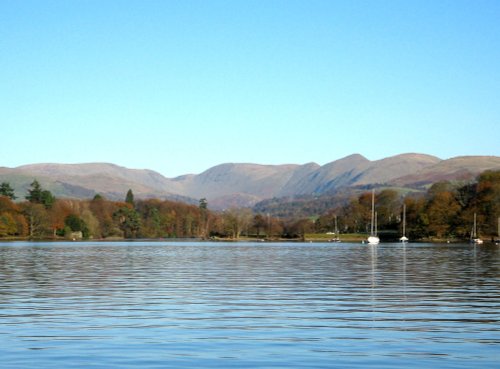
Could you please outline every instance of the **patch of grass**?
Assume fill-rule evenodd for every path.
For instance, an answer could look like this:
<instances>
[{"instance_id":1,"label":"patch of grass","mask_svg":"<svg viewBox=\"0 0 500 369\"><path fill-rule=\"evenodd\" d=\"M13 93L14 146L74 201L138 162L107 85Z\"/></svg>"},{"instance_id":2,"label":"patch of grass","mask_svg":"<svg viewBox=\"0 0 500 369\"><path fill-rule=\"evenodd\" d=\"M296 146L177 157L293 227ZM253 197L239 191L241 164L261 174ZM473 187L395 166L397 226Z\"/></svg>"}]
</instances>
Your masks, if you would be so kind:
<instances>
[{"instance_id":1,"label":"patch of grass","mask_svg":"<svg viewBox=\"0 0 500 369\"><path fill-rule=\"evenodd\" d=\"M339 234L338 236L342 242L360 242L367 239L367 235L365 234L353 233L349 234ZM327 234L321 233L323 234L307 234L305 235L305 239L306 241L321 242L327 242L336 237L336 235L331 234Z\"/></svg>"}]
</instances>

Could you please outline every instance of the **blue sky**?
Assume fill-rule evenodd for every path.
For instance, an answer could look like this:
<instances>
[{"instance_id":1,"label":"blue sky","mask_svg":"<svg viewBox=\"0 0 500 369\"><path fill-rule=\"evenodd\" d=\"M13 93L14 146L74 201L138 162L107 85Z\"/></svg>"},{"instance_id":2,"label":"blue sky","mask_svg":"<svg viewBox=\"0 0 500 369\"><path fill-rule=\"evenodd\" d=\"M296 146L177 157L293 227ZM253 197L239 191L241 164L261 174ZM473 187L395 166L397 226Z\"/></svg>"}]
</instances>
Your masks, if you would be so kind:
<instances>
[{"instance_id":1,"label":"blue sky","mask_svg":"<svg viewBox=\"0 0 500 369\"><path fill-rule=\"evenodd\" d=\"M273 164L316 162L321 165L357 152L372 160L407 152L427 153L444 159L462 155L500 155L500 2L479 0L307 1L248 0L244 1L62 0L58 1L0 0L0 166L13 167L29 163L50 162L64 163L109 162L133 168L151 168L169 177L200 172L223 162L246 162Z\"/></svg>"}]
</instances>

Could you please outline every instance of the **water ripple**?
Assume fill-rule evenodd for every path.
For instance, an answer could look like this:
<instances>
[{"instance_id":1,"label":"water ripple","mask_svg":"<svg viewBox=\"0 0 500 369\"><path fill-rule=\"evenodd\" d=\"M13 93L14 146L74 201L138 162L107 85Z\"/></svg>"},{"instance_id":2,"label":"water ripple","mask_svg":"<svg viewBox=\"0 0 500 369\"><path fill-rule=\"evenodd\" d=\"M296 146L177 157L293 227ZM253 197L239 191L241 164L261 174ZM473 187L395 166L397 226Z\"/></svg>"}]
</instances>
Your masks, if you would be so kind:
<instances>
[{"instance_id":1,"label":"water ripple","mask_svg":"<svg viewBox=\"0 0 500 369\"><path fill-rule=\"evenodd\" d=\"M463 245L416 245L382 244L377 247L349 244L173 243L123 242L119 243L0 243L0 330L2 366L20 368L135 368L203 367L276 368L379 368L398 367L485 368L497 365L500 336L500 253L498 248Z\"/></svg>"}]
</instances>

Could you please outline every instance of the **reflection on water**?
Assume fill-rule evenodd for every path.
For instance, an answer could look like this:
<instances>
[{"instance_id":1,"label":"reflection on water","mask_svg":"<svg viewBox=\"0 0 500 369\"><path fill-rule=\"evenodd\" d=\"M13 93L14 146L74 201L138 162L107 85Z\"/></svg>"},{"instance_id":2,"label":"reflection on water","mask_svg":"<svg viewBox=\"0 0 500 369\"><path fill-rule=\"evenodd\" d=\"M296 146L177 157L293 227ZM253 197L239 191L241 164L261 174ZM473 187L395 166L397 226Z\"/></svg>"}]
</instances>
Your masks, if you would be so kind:
<instances>
[{"instance_id":1,"label":"reflection on water","mask_svg":"<svg viewBox=\"0 0 500 369\"><path fill-rule=\"evenodd\" d=\"M168 243L0 243L0 365L9 368L85 368L272 367L290 368L377 367L491 368L498 366L500 337L500 251L498 247L460 245L402 244L360 245L356 244Z\"/></svg>"}]
</instances>

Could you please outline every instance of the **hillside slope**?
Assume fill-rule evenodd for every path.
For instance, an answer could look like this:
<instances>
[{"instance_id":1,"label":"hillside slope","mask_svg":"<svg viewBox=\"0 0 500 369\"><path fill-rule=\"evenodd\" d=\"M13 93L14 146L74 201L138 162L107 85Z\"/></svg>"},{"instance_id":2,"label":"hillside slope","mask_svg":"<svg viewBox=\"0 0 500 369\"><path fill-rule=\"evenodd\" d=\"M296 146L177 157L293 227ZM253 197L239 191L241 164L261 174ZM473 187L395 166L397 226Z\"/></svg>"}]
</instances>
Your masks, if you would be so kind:
<instances>
[{"instance_id":1,"label":"hillside slope","mask_svg":"<svg viewBox=\"0 0 500 369\"><path fill-rule=\"evenodd\" d=\"M425 186L439 181L448 180L469 180L473 178L483 171L493 169L500 170L500 157L494 156L461 156L437 162L433 165L427 166L414 173L400 176L390 181L391 184L402 186Z\"/></svg>"},{"instance_id":2,"label":"hillside slope","mask_svg":"<svg viewBox=\"0 0 500 369\"><path fill-rule=\"evenodd\" d=\"M23 199L30 184L35 178L58 197L90 198L98 193L110 199L123 200L128 189L132 189L137 198L146 198L151 197L177 199L195 203L201 198L206 198L212 208L224 208L232 206L251 206L264 199L310 195L318 196L334 193L340 189L371 185L385 185L403 187L425 186L440 180L470 180L486 169L500 169L500 157L492 156L466 156L443 160L429 155L412 153L398 155L375 161L371 161L359 154L351 155L321 166L315 163L300 164L268 165L245 163L226 163L211 168L201 173L168 178L155 171L143 169L131 169L107 163L67 164L34 164L11 168L0 167L0 182L9 182L15 190L18 198Z\"/></svg>"}]
</instances>

